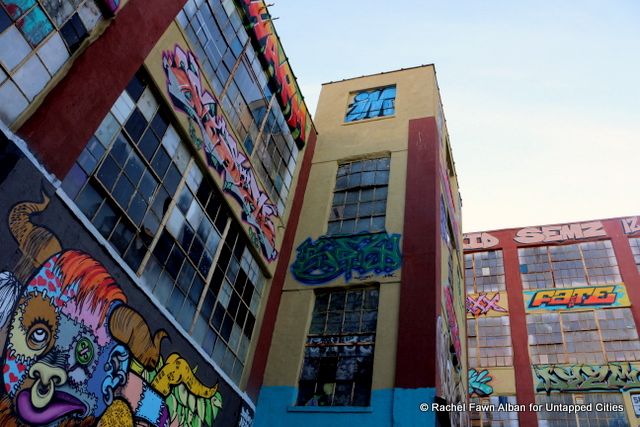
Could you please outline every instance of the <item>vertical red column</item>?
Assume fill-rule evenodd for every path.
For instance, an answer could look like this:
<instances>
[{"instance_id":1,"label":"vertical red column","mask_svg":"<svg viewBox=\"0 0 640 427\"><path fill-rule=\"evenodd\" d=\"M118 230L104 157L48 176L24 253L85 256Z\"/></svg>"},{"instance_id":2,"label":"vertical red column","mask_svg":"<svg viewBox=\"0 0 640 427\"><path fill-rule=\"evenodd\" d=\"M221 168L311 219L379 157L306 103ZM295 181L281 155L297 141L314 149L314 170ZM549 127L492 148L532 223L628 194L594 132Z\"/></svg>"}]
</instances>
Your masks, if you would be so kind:
<instances>
[{"instance_id":1,"label":"vertical red column","mask_svg":"<svg viewBox=\"0 0 640 427\"><path fill-rule=\"evenodd\" d=\"M535 403L535 397L531 363L528 351L528 334L526 324L526 312L524 306L524 301L517 248L511 231L506 231L502 233L495 233L502 244L505 272L505 280L509 303L510 324L513 353L513 361L517 399L517 403L529 408L529 405ZM535 412L519 412L519 426L524 427L537 427L537 416Z\"/></svg>"},{"instance_id":2,"label":"vertical red column","mask_svg":"<svg viewBox=\"0 0 640 427\"><path fill-rule=\"evenodd\" d=\"M49 93L40 107L18 131L48 169L61 179L65 176L110 108L159 39L184 5L187 0L129 0L101 36L80 55L62 81Z\"/></svg>"},{"instance_id":3,"label":"vertical red column","mask_svg":"<svg viewBox=\"0 0 640 427\"><path fill-rule=\"evenodd\" d=\"M403 260L396 362L396 388L411 388L435 387L436 375L436 324L440 301L440 238L439 234L440 198L440 189L438 179L439 157L439 137L435 118L427 117L409 121L409 133L403 239Z\"/></svg>"},{"instance_id":4,"label":"vertical red column","mask_svg":"<svg viewBox=\"0 0 640 427\"><path fill-rule=\"evenodd\" d=\"M624 232L621 219L602 220L606 232L611 240L623 283L624 283L631 302L631 308L636 327L640 326L640 275L637 268L629 242L628 237Z\"/></svg>"}]
</instances>

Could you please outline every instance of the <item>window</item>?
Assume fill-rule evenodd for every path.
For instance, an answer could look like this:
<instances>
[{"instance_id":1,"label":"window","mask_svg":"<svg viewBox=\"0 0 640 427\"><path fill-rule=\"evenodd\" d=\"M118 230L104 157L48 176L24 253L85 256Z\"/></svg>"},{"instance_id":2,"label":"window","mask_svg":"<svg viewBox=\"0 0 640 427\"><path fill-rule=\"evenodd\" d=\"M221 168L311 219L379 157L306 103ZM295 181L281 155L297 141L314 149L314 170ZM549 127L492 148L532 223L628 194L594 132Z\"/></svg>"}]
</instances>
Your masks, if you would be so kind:
<instances>
[{"instance_id":1,"label":"window","mask_svg":"<svg viewBox=\"0 0 640 427\"><path fill-rule=\"evenodd\" d=\"M518 252L520 261L520 270L524 289L561 288L619 283L621 279L614 252L610 240L600 241L558 246L545 246L530 248L520 248Z\"/></svg>"},{"instance_id":2,"label":"window","mask_svg":"<svg viewBox=\"0 0 640 427\"><path fill-rule=\"evenodd\" d=\"M504 272L503 255L500 249L495 251L489 251L465 254L465 280L467 293L480 293L505 291L505 279Z\"/></svg>"},{"instance_id":3,"label":"window","mask_svg":"<svg viewBox=\"0 0 640 427\"><path fill-rule=\"evenodd\" d=\"M368 231L381 231L385 229L386 201L387 197L390 161L389 157L356 161L339 165L328 227L328 234L349 233Z\"/></svg>"},{"instance_id":4,"label":"window","mask_svg":"<svg viewBox=\"0 0 640 427\"><path fill-rule=\"evenodd\" d=\"M624 400L621 393L595 393L575 394L556 393L549 395L536 395L536 403L543 405L542 410L537 412L539 425L553 427L577 426L581 427L592 426L629 426L627 416L625 411L619 412L598 410L573 413L563 410L548 410L546 405L565 405L584 404L606 403L612 405L622 405L624 408ZM553 406L549 406L549 409L553 409Z\"/></svg>"},{"instance_id":5,"label":"window","mask_svg":"<svg viewBox=\"0 0 640 427\"><path fill-rule=\"evenodd\" d=\"M370 401L374 350L378 303L378 289L370 287L317 293L311 324L306 343L305 354L299 385L298 406L368 406Z\"/></svg>"},{"instance_id":6,"label":"window","mask_svg":"<svg viewBox=\"0 0 640 427\"><path fill-rule=\"evenodd\" d=\"M395 112L396 85L386 87L360 91L351 94L345 118L345 122L351 122L379 117L392 116Z\"/></svg>"},{"instance_id":7,"label":"window","mask_svg":"<svg viewBox=\"0 0 640 427\"><path fill-rule=\"evenodd\" d=\"M487 408L490 404L497 410L491 411L470 411L471 424L472 426L493 427L518 427L518 411L502 411L498 410L499 405L516 405L517 401L515 396L491 396L489 397L478 398L476 397L468 399L477 405L482 405Z\"/></svg>"},{"instance_id":8,"label":"window","mask_svg":"<svg viewBox=\"0 0 640 427\"><path fill-rule=\"evenodd\" d=\"M155 94L146 74L140 71L132 80L113 106L63 182L63 188L85 215L120 254L128 265L142 277L142 283L174 317L177 321L222 368L237 383L241 378L266 280L249 248L250 243L231 214L221 193L196 162L191 160L189 150L171 123L171 114Z\"/></svg>"},{"instance_id":9,"label":"window","mask_svg":"<svg viewBox=\"0 0 640 427\"><path fill-rule=\"evenodd\" d=\"M500 317L482 317L475 319L467 319L468 347L468 361L470 367L480 367L513 366L513 353L510 332L510 321L508 316L502 316Z\"/></svg>"},{"instance_id":10,"label":"window","mask_svg":"<svg viewBox=\"0 0 640 427\"><path fill-rule=\"evenodd\" d=\"M87 37L91 31L102 18L101 12L96 0L0 0L0 119L9 124L13 123L42 90Z\"/></svg>"},{"instance_id":11,"label":"window","mask_svg":"<svg viewBox=\"0 0 640 427\"><path fill-rule=\"evenodd\" d=\"M639 271L640 271L640 238L630 238L629 241L633 255L636 264Z\"/></svg>"},{"instance_id":12,"label":"window","mask_svg":"<svg viewBox=\"0 0 640 427\"><path fill-rule=\"evenodd\" d=\"M122 93L85 148L63 182L63 188L103 236L111 243L133 270L137 270L158 231L161 221L167 212L191 157L169 120L170 113L162 108L144 73L138 73Z\"/></svg>"},{"instance_id":13,"label":"window","mask_svg":"<svg viewBox=\"0 0 640 427\"><path fill-rule=\"evenodd\" d=\"M630 309L626 308L615 308L592 311L534 314L527 314L527 326L529 337L529 345L532 364L580 364L585 363L602 364L608 362L634 361L640 359L640 343L634 321Z\"/></svg>"}]
</instances>

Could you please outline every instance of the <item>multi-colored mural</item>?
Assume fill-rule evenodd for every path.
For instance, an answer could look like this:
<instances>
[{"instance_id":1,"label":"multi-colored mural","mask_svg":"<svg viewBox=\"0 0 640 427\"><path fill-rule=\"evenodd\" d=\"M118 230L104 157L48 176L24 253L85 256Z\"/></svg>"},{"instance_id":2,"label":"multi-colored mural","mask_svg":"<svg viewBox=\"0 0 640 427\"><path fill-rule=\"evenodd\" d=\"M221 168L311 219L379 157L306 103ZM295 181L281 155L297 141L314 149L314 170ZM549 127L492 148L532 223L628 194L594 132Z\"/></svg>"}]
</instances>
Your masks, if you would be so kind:
<instances>
[{"instance_id":1,"label":"multi-colored mural","mask_svg":"<svg viewBox=\"0 0 640 427\"><path fill-rule=\"evenodd\" d=\"M621 221L623 228L625 234L633 234L639 232L640 232L640 219L639 215L634 217L630 217L621 219Z\"/></svg>"},{"instance_id":2,"label":"multi-colored mural","mask_svg":"<svg viewBox=\"0 0 640 427\"><path fill-rule=\"evenodd\" d=\"M213 94L203 88L199 64L193 52L184 50L176 45L173 51L164 51L163 56L163 65L166 75L168 93L176 109L186 114L189 120L191 137L198 149L203 149L208 165L216 171L223 179L223 191L231 195L241 206L243 213L243 220L250 225L250 235L253 241L261 250L267 260L272 261L277 258L276 241L276 227L273 220L278 216L277 207L273 204L266 193L261 190L250 162L231 133L227 129L226 120L218 108L219 103Z\"/></svg>"},{"instance_id":3,"label":"multi-colored mural","mask_svg":"<svg viewBox=\"0 0 640 427\"><path fill-rule=\"evenodd\" d=\"M622 283L617 285L556 289L548 289L523 291L524 295L525 307L527 312L540 312L573 309L623 307L630 307L630 301L625 287Z\"/></svg>"},{"instance_id":4,"label":"multi-colored mural","mask_svg":"<svg viewBox=\"0 0 640 427\"><path fill-rule=\"evenodd\" d=\"M383 275L390 274L401 268L402 260L400 249L400 234L391 234L384 232L377 233L365 233L349 235L323 236L314 241L308 237L297 249L297 256L291 267L291 272L296 279L304 284L315 285L326 283L341 276L347 281L351 281L354 271L359 275L355 278L361 278L368 274Z\"/></svg>"},{"instance_id":5,"label":"multi-colored mural","mask_svg":"<svg viewBox=\"0 0 640 427\"><path fill-rule=\"evenodd\" d=\"M211 426L222 408L223 399L218 384L207 386L196 377L195 370L179 353L172 353L164 360L161 354L161 346L168 333L160 328L153 334L145 317L129 305L127 297L115 279L99 261L83 251L63 248L56 235L45 227L34 223L32 217L45 211L51 200L44 193L40 202L19 202L10 209L8 217L9 230L19 249L21 256L14 270L0 272L0 344L3 348L2 359L2 387L0 399L0 426L44 425L51 426L131 426L136 425L167 426Z\"/></svg>"},{"instance_id":6,"label":"multi-colored mural","mask_svg":"<svg viewBox=\"0 0 640 427\"><path fill-rule=\"evenodd\" d=\"M595 237L606 236L606 232L601 221L592 221L592 222L565 224L537 227L528 227L518 230L514 238L515 241L523 244L560 242L570 240L576 240L587 239Z\"/></svg>"},{"instance_id":7,"label":"multi-colored mural","mask_svg":"<svg viewBox=\"0 0 640 427\"><path fill-rule=\"evenodd\" d=\"M489 384L492 380L492 378L489 374L489 371L485 369L478 372L476 369L470 369L468 372L468 379L469 395L471 396L476 395L482 397L489 396L494 392L493 387Z\"/></svg>"},{"instance_id":8,"label":"multi-colored mural","mask_svg":"<svg viewBox=\"0 0 640 427\"><path fill-rule=\"evenodd\" d=\"M460 333L456 316L453 304L453 297L451 287L445 286L443 291L445 300L445 307L449 329L451 336L452 344L455 350L455 353L459 361L461 360L462 350L460 339Z\"/></svg>"},{"instance_id":9,"label":"multi-colored mural","mask_svg":"<svg viewBox=\"0 0 640 427\"><path fill-rule=\"evenodd\" d=\"M640 388L640 371L637 366L627 363L611 363L604 365L571 365L567 366L549 365L537 365L533 367L534 378L538 380L535 387L537 392L563 392L608 390L623 391L635 388Z\"/></svg>"},{"instance_id":10,"label":"multi-colored mural","mask_svg":"<svg viewBox=\"0 0 640 427\"><path fill-rule=\"evenodd\" d=\"M483 232L481 233L467 233L463 235L463 246L464 250L485 249L491 248L497 246L499 243L499 239L489 233Z\"/></svg>"},{"instance_id":11,"label":"multi-colored mural","mask_svg":"<svg viewBox=\"0 0 640 427\"><path fill-rule=\"evenodd\" d=\"M310 123L307 118L308 114L307 108L294 75L276 33L266 6L263 0L235 0L244 12L246 19L245 24L252 40L256 46L256 50L260 52L259 58L271 78L271 83L277 96L278 101L293 137L300 146L304 145L310 128Z\"/></svg>"},{"instance_id":12,"label":"multi-colored mural","mask_svg":"<svg viewBox=\"0 0 640 427\"><path fill-rule=\"evenodd\" d=\"M506 300L506 293L495 292L492 296L487 293L472 294L466 295L466 308L467 316L476 317L483 315L485 316L494 315L502 315L508 313L507 307L500 305L501 297L502 295Z\"/></svg>"}]
</instances>

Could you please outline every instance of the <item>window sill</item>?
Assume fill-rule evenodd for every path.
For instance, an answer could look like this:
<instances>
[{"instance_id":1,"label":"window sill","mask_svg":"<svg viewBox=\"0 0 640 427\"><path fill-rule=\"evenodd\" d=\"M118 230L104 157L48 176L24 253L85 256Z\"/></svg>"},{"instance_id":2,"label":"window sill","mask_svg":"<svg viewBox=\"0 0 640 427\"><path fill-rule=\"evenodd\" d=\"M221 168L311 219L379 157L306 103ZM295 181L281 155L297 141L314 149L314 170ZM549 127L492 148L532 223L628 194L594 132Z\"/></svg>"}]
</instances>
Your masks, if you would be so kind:
<instances>
[{"instance_id":1,"label":"window sill","mask_svg":"<svg viewBox=\"0 0 640 427\"><path fill-rule=\"evenodd\" d=\"M349 406L287 406L287 412L297 412L320 413L371 413L373 409L369 406L365 407Z\"/></svg>"}]
</instances>

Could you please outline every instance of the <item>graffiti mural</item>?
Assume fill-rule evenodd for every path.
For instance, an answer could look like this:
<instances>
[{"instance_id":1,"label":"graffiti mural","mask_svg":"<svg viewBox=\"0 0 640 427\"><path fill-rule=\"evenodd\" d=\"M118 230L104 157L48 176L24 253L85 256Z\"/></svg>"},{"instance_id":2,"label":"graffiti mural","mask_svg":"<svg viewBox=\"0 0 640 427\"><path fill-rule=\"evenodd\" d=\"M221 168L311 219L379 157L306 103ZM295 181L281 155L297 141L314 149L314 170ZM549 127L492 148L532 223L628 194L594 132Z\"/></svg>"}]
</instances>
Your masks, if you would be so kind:
<instances>
[{"instance_id":1,"label":"graffiti mural","mask_svg":"<svg viewBox=\"0 0 640 427\"><path fill-rule=\"evenodd\" d=\"M292 135L300 147L305 143L309 130L310 124L307 120L308 113L307 108L288 60L277 36L265 3L261 0L236 0L244 12L246 18L245 25L253 42L260 53L259 57L270 77L270 83L274 87L277 98Z\"/></svg>"},{"instance_id":2,"label":"graffiti mural","mask_svg":"<svg viewBox=\"0 0 640 427\"><path fill-rule=\"evenodd\" d=\"M121 0L104 0L104 2L106 5L109 11L113 14L117 11L120 5Z\"/></svg>"},{"instance_id":3,"label":"graffiti mural","mask_svg":"<svg viewBox=\"0 0 640 427\"><path fill-rule=\"evenodd\" d=\"M529 227L518 230L514 239L517 242L525 244L538 243L563 242L561 241L586 239L595 237L606 236L606 232L601 221L594 221L592 222L567 224L537 227Z\"/></svg>"},{"instance_id":4,"label":"graffiti mural","mask_svg":"<svg viewBox=\"0 0 640 427\"><path fill-rule=\"evenodd\" d=\"M640 217L636 216L637 217L630 217L621 219L621 221L623 228L625 234L633 234L639 232L640 232Z\"/></svg>"},{"instance_id":5,"label":"graffiti mural","mask_svg":"<svg viewBox=\"0 0 640 427\"><path fill-rule=\"evenodd\" d=\"M621 284L615 285L588 287L523 291L525 301L525 305L527 312L536 312L565 310L575 308L594 308L617 307L630 307L630 301L625 286Z\"/></svg>"},{"instance_id":6,"label":"graffiti mural","mask_svg":"<svg viewBox=\"0 0 640 427\"><path fill-rule=\"evenodd\" d=\"M482 233L467 233L463 235L463 244L464 250L485 249L491 248L497 246L499 243L499 239L489 233L484 232Z\"/></svg>"},{"instance_id":7,"label":"graffiti mural","mask_svg":"<svg viewBox=\"0 0 640 427\"><path fill-rule=\"evenodd\" d=\"M466 300L466 309L467 313L475 317L483 315L503 313L507 313L507 309L499 305L501 294L497 292L492 296L486 293L481 293L477 295L467 295Z\"/></svg>"},{"instance_id":8,"label":"graffiti mural","mask_svg":"<svg viewBox=\"0 0 640 427\"><path fill-rule=\"evenodd\" d=\"M453 298L450 286L444 286L445 303L445 307L449 329L451 336L452 345L454 346L456 357L457 355L458 360L462 360L461 357L462 352L460 338L460 334L456 316L453 304Z\"/></svg>"},{"instance_id":9,"label":"graffiti mural","mask_svg":"<svg viewBox=\"0 0 640 427\"><path fill-rule=\"evenodd\" d=\"M606 365L576 365L572 366L538 365L533 367L534 375L537 380L536 391L550 393L554 391L561 392L590 391L608 390L623 391L635 388L640 388L640 371L637 367L627 363L610 363Z\"/></svg>"},{"instance_id":10,"label":"graffiti mural","mask_svg":"<svg viewBox=\"0 0 640 427\"><path fill-rule=\"evenodd\" d=\"M198 379L188 362L176 352L163 359L160 346L169 333L162 329L152 332L145 318L128 304L128 299L121 287L101 263L88 254L75 249L63 249L59 240L49 229L34 223L31 216L45 212L51 200L43 193L41 202L19 202L11 208L8 217L9 230L22 255L14 270L0 272L0 345L2 349L2 388L0 392L0 426L90 426L211 426L222 407L222 397L217 384L208 387Z\"/></svg>"},{"instance_id":11,"label":"graffiti mural","mask_svg":"<svg viewBox=\"0 0 640 427\"><path fill-rule=\"evenodd\" d=\"M476 395L480 397L490 396L493 392L493 387L487 383L492 382L492 378L489 374L488 370L477 371L474 369L470 369L468 372L468 379L469 395L471 396Z\"/></svg>"},{"instance_id":12,"label":"graffiti mural","mask_svg":"<svg viewBox=\"0 0 640 427\"><path fill-rule=\"evenodd\" d=\"M400 234L389 234L385 232L379 233L366 233L350 235L322 236L314 241L308 237L297 249L296 259L291 267L292 274L300 282L311 285L323 284L342 276L347 281L351 281L354 270L360 277L368 273L372 273L376 275L390 274L399 269L402 263L400 248Z\"/></svg>"},{"instance_id":13,"label":"graffiti mural","mask_svg":"<svg viewBox=\"0 0 640 427\"><path fill-rule=\"evenodd\" d=\"M345 118L345 122L350 122L379 117L389 116L395 114L395 110L396 86L389 86L387 87L357 92L348 106Z\"/></svg>"},{"instance_id":14,"label":"graffiti mural","mask_svg":"<svg viewBox=\"0 0 640 427\"><path fill-rule=\"evenodd\" d=\"M196 57L191 51L186 52L177 45L173 51L164 51L163 56L163 65L166 75L168 93L175 107L187 115L190 125L198 128L201 138L193 127L191 131L191 136L198 149L203 149L209 166L214 169L223 178L223 191L231 195L241 206L243 213L243 220L250 225L250 235L254 243L260 248L268 262L277 259L276 240L276 228L273 221L278 215L276 206L271 202L267 194L261 190L249 160L245 155L235 139L227 129L227 122L220 111L217 99L207 90L203 89L200 70Z\"/></svg>"}]
</instances>

